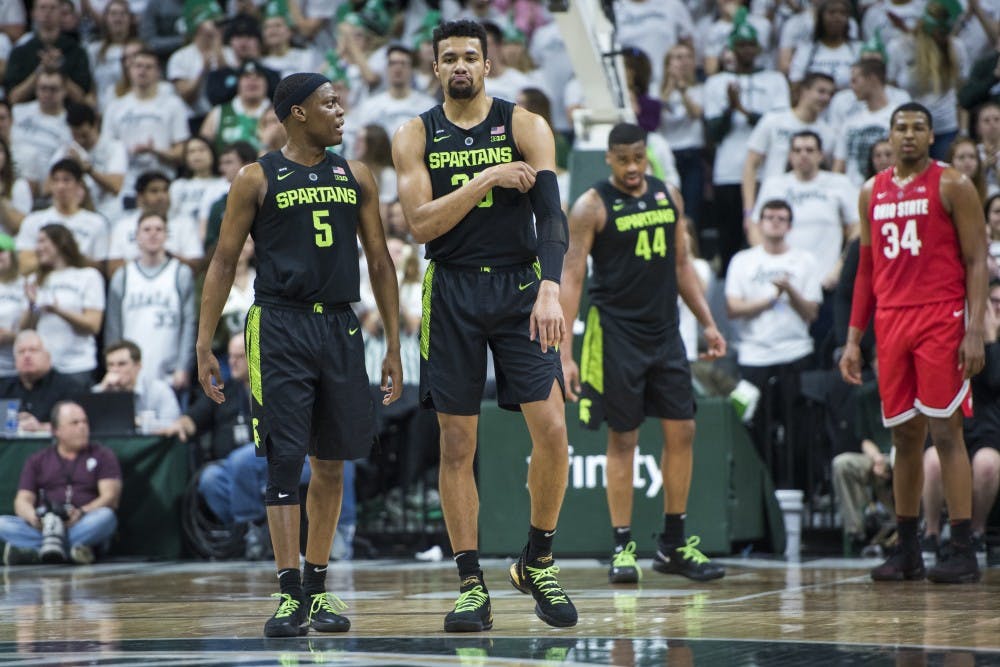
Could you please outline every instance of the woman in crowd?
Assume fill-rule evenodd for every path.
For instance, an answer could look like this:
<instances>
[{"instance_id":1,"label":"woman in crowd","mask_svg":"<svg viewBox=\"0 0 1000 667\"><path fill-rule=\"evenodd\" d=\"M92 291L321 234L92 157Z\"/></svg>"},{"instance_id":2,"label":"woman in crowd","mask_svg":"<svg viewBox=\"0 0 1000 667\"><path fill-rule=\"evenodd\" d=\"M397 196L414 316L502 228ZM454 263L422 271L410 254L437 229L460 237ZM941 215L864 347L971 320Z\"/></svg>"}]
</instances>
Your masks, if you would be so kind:
<instances>
[{"instance_id":1,"label":"woman in crowd","mask_svg":"<svg viewBox=\"0 0 1000 667\"><path fill-rule=\"evenodd\" d=\"M115 88L123 76L122 60L126 44L136 39L135 19L126 0L111 0L104 9L100 22L101 38L86 46L97 96L98 108L105 109L108 102L116 97Z\"/></svg>"},{"instance_id":2,"label":"woman in crowd","mask_svg":"<svg viewBox=\"0 0 1000 667\"><path fill-rule=\"evenodd\" d=\"M703 100L703 87L695 79L695 53L693 47L680 42L668 51L664 65L664 81L661 91L662 109L658 131L668 142L673 152L677 170L681 180L681 190L686 215L692 220L696 228L700 221L705 169L704 158L705 139L702 120Z\"/></svg>"},{"instance_id":3,"label":"woman in crowd","mask_svg":"<svg viewBox=\"0 0 1000 667\"><path fill-rule=\"evenodd\" d=\"M982 162L975 141L968 137L960 136L952 142L948 150L947 160L955 169L969 178L975 186L981 202L985 202L988 194Z\"/></svg>"},{"instance_id":4,"label":"woman in crowd","mask_svg":"<svg viewBox=\"0 0 1000 667\"><path fill-rule=\"evenodd\" d=\"M910 94L914 101L921 103L930 110L933 122L934 141L930 148L931 159L945 160L948 148L959 132L957 88L968 73L968 66L964 49L950 33L958 16L949 9L950 5L940 0L931 0L927 5L915 32L894 39L888 47L887 79Z\"/></svg>"},{"instance_id":5,"label":"woman in crowd","mask_svg":"<svg viewBox=\"0 0 1000 667\"><path fill-rule=\"evenodd\" d=\"M19 330L21 318L28 305L24 287L24 278L20 275L13 237L6 234L0 234L0 379L16 375L13 354L13 342Z\"/></svg>"},{"instance_id":6,"label":"woman in crowd","mask_svg":"<svg viewBox=\"0 0 1000 667\"><path fill-rule=\"evenodd\" d=\"M816 6L814 28L812 39L797 46L789 68L789 80L794 85L800 83L808 72L818 72L827 74L833 78L837 89L847 88L850 83L850 69L858 57L860 46L858 41L850 39L849 34L852 9L851 4L846 0L824 0Z\"/></svg>"},{"instance_id":7,"label":"woman in crowd","mask_svg":"<svg viewBox=\"0 0 1000 667\"><path fill-rule=\"evenodd\" d=\"M203 137L193 136L184 143L182 155L182 169L179 177L172 181L169 187L170 209L168 217L172 219L179 216L185 216L198 221L200 230L204 228L211 205L228 191L228 184L218 173L218 160L213 145Z\"/></svg>"},{"instance_id":8,"label":"woman in crowd","mask_svg":"<svg viewBox=\"0 0 1000 667\"><path fill-rule=\"evenodd\" d=\"M28 305L21 319L21 328L35 328L47 343L54 368L83 386L90 386L94 381L94 373L97 367L97 335L101 328L106 304L104 279L98 271L89 265L79 249L71 231L62 224L49 224L42 227L37 238L36 253L38 268L28 279L25 289Z\"/></svg>"},{"instance_id":9,"label":"woman in crowd","mask_svg":"<svg viewBox=\"0 0 1000 667\"><path fill-rule=\"evenodd\" d=\"M33 200L30 186L25 179L15 177L14 166L11 156L8 142L0 137L0 229L10 235L16 235L25 216L32 210Z\"/></svg>"},{"instance_id":10,"label":"woman in crowd","mask_svg":"<svg viewBox=\"0 0 1000 667\"><path fill-rule=\"evenodd\" d=\"M364 125L358 135L354 146L356 158L370 169L378 186L381 214L385 218L387 206L397 199L397 179L392 160L390 139L384 128L375 124Z\"/></svg>"}]
</instances>

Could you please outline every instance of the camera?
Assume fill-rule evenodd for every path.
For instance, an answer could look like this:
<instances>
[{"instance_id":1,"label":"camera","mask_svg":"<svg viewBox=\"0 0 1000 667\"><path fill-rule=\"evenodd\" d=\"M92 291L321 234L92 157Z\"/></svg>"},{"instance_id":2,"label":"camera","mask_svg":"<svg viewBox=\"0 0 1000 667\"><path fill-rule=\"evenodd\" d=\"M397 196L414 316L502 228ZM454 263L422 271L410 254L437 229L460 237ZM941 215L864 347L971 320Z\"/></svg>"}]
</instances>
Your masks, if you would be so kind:
<instances>
[{"instance_id":1,"label":"camera","mask_svg":"<svg viewBox=\"0 0 1000 667\"><path fill-rule=\"evenodd\" d=\"M74 506L70 504L64 504L58 505L51 503L48 499L43 497L39 506L36 507L36 514L41 520L48 514L53 514L64 521L68 520L70 512Z\"/></svg>"}]
</instances>

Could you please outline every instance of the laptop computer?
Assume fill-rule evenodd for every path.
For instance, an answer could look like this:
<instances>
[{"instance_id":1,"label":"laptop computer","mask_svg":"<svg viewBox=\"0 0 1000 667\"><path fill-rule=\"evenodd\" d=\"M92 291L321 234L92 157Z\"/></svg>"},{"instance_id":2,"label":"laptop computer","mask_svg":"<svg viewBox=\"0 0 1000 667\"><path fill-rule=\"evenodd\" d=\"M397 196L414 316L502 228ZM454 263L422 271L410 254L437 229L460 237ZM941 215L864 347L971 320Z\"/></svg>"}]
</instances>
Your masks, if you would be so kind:
<instances>
[{"instance_id":1,"label":"laptop computer","mask_svg":"<svg viewBox=\"0 0 1000 667\"><path fill-rule=\"evenodd\" d=\"M114 436L131 436L136 434L135 395L131 392L94 392L77 395L74 400L82 406L88 417L91 436L101 437Z\"/></svg>"}]
</instances>

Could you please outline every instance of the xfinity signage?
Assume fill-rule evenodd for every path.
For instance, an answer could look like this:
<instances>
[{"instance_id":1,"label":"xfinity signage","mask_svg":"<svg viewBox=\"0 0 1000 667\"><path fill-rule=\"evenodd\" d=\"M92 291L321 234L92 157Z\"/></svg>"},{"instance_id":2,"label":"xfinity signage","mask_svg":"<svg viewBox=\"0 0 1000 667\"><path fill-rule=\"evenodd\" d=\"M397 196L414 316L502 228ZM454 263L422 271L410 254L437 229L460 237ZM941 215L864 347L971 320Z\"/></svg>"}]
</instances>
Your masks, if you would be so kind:
<instances>
[{"instance_id":1,"label":"xfinity signage","mask_svg":"<svg viewBox=\"0 0 1000 667\"><path fill-rule=\"evenodd\" d=\"M572 443L569 447L569 486L573 489L607 488L607 477L606 468L607 458L605 454L576 454ZM641 489L647 498L655 498L662 489L662 473L657 459L654 455L642 454L641 445L637 449L633 462L633 484L635 489ZM526 464L530 462L531 456L525 457Z\"/></svg>"}]
</instances>

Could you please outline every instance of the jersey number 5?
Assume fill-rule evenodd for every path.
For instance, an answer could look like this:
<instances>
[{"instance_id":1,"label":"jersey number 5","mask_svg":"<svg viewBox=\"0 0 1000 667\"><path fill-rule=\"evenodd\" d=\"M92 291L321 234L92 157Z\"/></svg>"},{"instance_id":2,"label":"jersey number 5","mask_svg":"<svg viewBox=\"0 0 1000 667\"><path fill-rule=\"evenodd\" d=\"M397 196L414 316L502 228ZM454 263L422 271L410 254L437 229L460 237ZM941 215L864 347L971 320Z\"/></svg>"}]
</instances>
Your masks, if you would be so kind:
<instances>
[{"instance_id":1,"label":"jersey number 5","mask_svg":"<svg viewBox=\"0 0 1000 667\"><path fill-rule=\"evenodd\" d=\"M922 243L918 237L916 219L906 220L901 236L897 224L893 222L887 222L882 225L881 230L885 244L883 248L884 255L889 259L895 259L903 249L908 250L913 257L919 255Z\"/></svg>"},{"instance_id":2,"label":"jersey number 5","mask_svg":"<svg viewBox=\"0 0 1000 667\"><path fill-rule=\"evenodd\" d=\"M651 260L653 253L665 258L667 248L664 227L660 226L655 228L652 243L650 245L649 230L645 229L641 230L638 235L635 248L635 255L647 260Z\"/></svg>"},{"instance_id":3,"label":"jersey number 5","mask_svg":"<svg viewBox=\"0 0 1000 667\"><path fill-rule=\"evenodd\" d=\"M322 248L329 247L333 244L333 232L332 225L324 219L330 216L329 210L313 210L313 223L316 230L315 238L315 242L317 246Z\"/></svg>"},{"instance_id":4,"label":"jersey number 5","mask_svg":"<svg viewBox=\"0 0 1000 667\"><path fill-rule=\"evenodd\" d=\"M452 175L451 181L451 185L455 187L460 187L470 180L470 176L466 174L458 173ZM493 192L491 188L477 205L480 208L487 208L493 206ZM472 175L474 177L479 174L477 173Z\"/></svg>"}]
</instances>

